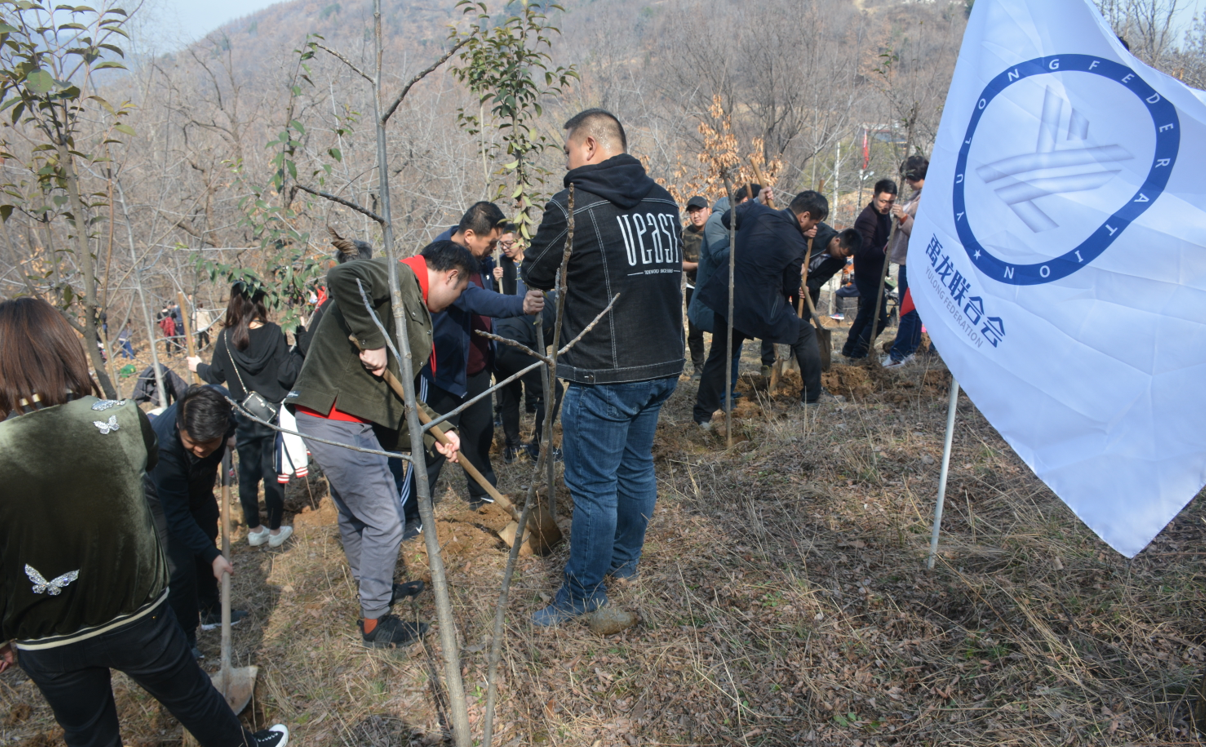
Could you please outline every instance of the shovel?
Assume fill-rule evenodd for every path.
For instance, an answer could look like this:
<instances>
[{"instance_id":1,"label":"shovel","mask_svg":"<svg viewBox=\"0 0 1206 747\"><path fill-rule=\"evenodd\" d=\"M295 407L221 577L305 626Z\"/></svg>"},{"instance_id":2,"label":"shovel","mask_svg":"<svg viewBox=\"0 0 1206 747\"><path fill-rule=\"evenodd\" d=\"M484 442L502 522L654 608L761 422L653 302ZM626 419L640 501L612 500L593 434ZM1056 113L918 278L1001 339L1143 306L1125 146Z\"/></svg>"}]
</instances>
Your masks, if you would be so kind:
<instances>
[{"instance_id":1,"label":"shovel","mask_svg":"<svg viewBox=\"0 0 1206 747\"><path fill-rule=\"evenodd\" d=\"M564 539L560 529L546 506L538 499L535 508L529 516L527 530L524 534L523 544L531 553L543 556ZM471 479L477 482L499 506L508 511L515 520L498 534L510 548L518 539L518 520L521 513L512 501L498 491L467 459L461 458L457 462ZM396 396L405 401L403 385L388 368L382 375ZM439 425L429 429L438 442L447 445L451 443ZM426 425L432 420L422 408L415 407L420 423ZM350 340L358 349L362 349L354 336L349 336ZM413 462L410 468L416 468Z\"/></svg>"},{"instance_id":2,"label":"shovel","mask_svg":"<svg viewBox=\"0 0 1206 747\"><path fill-rule=\"evenodd\" d=\"M259 667L253 666L235 668L231 667L231 630L230 577L229 573L223 573L221 584L221 668L215 685L235 714L241 713L248 705L252 697ZM230 487L231 457L228 449L222 459L222 548L223 556L229 559L230 555Z\"/></svg>"}]
</instances>

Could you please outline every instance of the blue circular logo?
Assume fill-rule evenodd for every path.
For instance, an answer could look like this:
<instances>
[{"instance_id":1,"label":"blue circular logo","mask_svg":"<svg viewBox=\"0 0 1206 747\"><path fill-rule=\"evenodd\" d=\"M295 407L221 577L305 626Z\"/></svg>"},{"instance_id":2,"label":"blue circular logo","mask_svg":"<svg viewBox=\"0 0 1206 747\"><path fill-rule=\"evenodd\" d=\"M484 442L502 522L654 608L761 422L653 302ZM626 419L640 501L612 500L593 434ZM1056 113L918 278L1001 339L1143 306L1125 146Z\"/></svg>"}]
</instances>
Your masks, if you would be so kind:
<instances>
[{"instance_id":1,"label":"blue circular logo","mask_svg":"<svg viewBox=\"0 0 1206 747\"><path fill-rule=\"evenodd\" d=\"M1126 65L1090 55L1072 54L1036 58L1012 67L995 77L985 88L977 102L957 158L953 194L953 208L958 236L973 263L989 278L1013 285L1036 285L1061 279L1086 266L1104 252L1123 231L1150 207L1166 187L1179 150L1179 120L1176 108ZM980 243L970 225L964 191L968 167L968 156L980 121L993 99L1014 83L1036 76L1070 72L1090 73L1114 81L1137 97L1150 115L1155 132L1155 152L1145 181L1130 199L1077 246L1049 260L1030 264L1010 263L995 256ZM1114 173L1101 169L1099 164L1130 157L1118 146L1085 147L1072 150L1057 150L1054 146L1056 130L1061 129L1059 101L1052 102L1049 88L1040 121L1039 144L1035 153L1005 159L975 169L982 179L1001 185L996 192L1035 233L1056 225L1032 200L1063 191L1084 191L1097 187ZM1089 123L1074 110L1068 126L1068 138L1087 133ZM1017 179L1019 173L1046 170L1059 176L1028 181Z\"/></svg>"}]
</instances>

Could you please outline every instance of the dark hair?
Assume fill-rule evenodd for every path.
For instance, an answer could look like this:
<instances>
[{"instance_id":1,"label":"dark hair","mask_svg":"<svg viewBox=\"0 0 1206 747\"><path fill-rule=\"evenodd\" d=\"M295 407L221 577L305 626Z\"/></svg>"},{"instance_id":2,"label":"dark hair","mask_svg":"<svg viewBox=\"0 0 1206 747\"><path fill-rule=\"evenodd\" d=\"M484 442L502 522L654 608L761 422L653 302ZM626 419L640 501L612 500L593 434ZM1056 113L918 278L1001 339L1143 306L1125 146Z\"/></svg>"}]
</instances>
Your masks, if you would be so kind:
<instances>
[{"instance_id":1,"label":"dark hair","mask_svg":"<svg viewBox=\"0 0 1206 747\"><path fill-rule=\"evenodd\" d=\"M176 423L178 429L185 431L192 440L200 443L209 442L226 436L230 426L232 414L231 406L223 395L216 387L193 384L180 399L177 405Z\"/></svg>"},{"instance_id":2,"label":"dark hair","mask_svg":"<svg viewBox=\"0 0 1206 747\"><path fill-rule=\"evenodd\" d=\"M362 259L372 259L373 251L371 244L360 240L346 239L339 235L333 228L328 226L327 230L332 238L332 245L337 249L336 260L339 265L350 261Z\"/></svg>"},{"instance_id":3,"label":"dark hair","mask_svg":"<svg viewBox=\"0 0 1206 747\"><path fill-rule=\"evenodd\" d=\"M883 193L894 195L898 195L898 188L896 182L890 179L881 179L874 184L873 197Z\"/></svg>"},{"instance_id":4,"label":"dark hair","mask_svg":"<svg viewBox=\"0 0 1206 747\"><path fill-rule=\"evenodd\" d=\"M456 269L465 277L479 271L479 262L466 247L449 240L443 240L430 243L421 251L429 269L440 272Z\"/></svg>"},{"instance_id":5,"label":"dark hair","mask_svg":"<svg viewBox=\"0 0 1206 747\"><path fill-rule=\"evenodd\" d=\"M862 236L858 231L852 228L848 228L839 232L837 235L839 240L839 245L847 250L848 254L852 254L859 251L862 247Z\"/></svg>"},{"instance_id":6,"label":"dark hair","mask_svg":"<svg viewBox=\"0 0 1206 747\"><path fill-rule=\"evenodd\" d=\"M100 393L93 381L80 339L59 312L47 301L34 297L24 297L0 303L0 416L19 409L22 398L32 403L35 394L45 406L61 405L74 398Z\"/></svg>"},{"instance_id":7,"label":"dark hair","mask_svg":"<svg viewBox=\"0 0 1206 747\"><path fill-rule=\"evenodd\" d=\"M498 206L491 202L482 201L475 204L468 209L462 217L456 231L460 233L471 230L479 236L485 236L489 234L496 228L502 228L507 218Z\"/></svg>"},{"instance_id":8,"label":"dark hair","mask_svg":"<svg viewBox=\"0 0 1206 747\"><path fill-rule=\"evenodd\" d=\"M609 112L600 108L592 108L581 112L568 120L563 126L568 138L572 138L581 130L607 148L614 151L618 145L621 152L627 152L627 143L625 131L618 118Z\"/></svg>"},{"instance_id":9,"label":"dark hair","mask_svg":"<svg viewBox=\"0 0 1206 747\"><path fill-rule=\"evenodd\" d=\"M917 181L925 179L928 169L929 161L923 156L915 155L907 158L905 162L902 164L901 169L905 179Z\"/></svg>"},{"instance_id":10,"label":"dark hair","mask_svg":"<svg viewBox=\"0 0 1206 747\"><path fill-rule=\"evenodd\" d=\"M813 220L824 220L828 215L829 209L827 197L818 192L810 190L798 193L790 204L790 211L797 216L807 212Z\"/></svg>"},{"instance_id":11,"label":"dark hair","mask_svg":"<svg viewBox=\"0 0 1206 747\"><path fill-rule=\"evenodd\" d=\"M518 232L519 229L517 224L512 222L507 222L498 226L503 234L509 233L513 233Z\"/></svg>"},{"instance_id":12,"label":"dark hair","mask_svg":"<svg viewBox=\"0 0 1206 747\"><path fill-rule=\"evenodd\" d=\"M254 321L267 322L267 312L264 303L265 293L260 289L249 289L243 282L236 282L232 287L223 325L229 332L229 341L239 350L244 350L250 345L250 324Z\"/></svg>"},{"instance_id":13,"label":"dark hair","mask_svg":"<svg viewBox=\"0 0 1206 747\"><path fill-rule=\"evenodd\" d=\"M762 186L756 182L741 186L734 194L734 199L738 204L746 199L751 197L756 199L762 190Z\"/></svg>"}]
</instances>

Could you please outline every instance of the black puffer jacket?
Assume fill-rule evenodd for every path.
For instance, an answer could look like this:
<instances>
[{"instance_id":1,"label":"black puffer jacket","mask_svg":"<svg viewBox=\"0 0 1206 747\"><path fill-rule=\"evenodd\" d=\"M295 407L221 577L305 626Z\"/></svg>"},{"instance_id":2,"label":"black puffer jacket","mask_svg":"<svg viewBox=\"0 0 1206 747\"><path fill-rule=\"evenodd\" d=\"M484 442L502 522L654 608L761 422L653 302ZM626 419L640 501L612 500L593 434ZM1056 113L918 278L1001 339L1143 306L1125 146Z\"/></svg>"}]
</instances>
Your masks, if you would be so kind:
<instances>
[{"instance_id":1,"label":"black puffer jacket","mask_svg":"<svg viewBox=\"0 0 1206 747\"><path fill-rule=\"evenodd\" d=\"M569 185L575 188L575 236L568 272L562 340L572 340L605 308L615 294L621 294L612 310L558 362L558 377L582 384L605 384L635 382L680 375L684 361L681 282L682 247L679 208L668 192L649 178L640 162L626 153L600 163L577 168L565 174L566 189L554 196L545 208L542 222L525 256L521 274L529 287L552 290L567 236Z\"/></svg>"}]
</instances>

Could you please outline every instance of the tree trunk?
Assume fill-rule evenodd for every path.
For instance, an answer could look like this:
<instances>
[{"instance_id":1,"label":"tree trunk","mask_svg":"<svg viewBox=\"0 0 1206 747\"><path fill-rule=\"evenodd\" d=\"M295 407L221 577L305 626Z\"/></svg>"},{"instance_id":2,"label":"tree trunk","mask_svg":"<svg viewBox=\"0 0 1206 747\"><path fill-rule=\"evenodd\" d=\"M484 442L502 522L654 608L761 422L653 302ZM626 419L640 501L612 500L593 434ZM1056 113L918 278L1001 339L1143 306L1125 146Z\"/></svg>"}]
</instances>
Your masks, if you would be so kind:
<instances>
[{"instance_id":1,"label":"tree trunk","mask_svg":"<svg viewBox=\"0 0 1206 747\"><path fill-rule=\"evenodd\" d=\"M381 104L382 62L383 50L381 12L381 0L374 0L374 17L376 62L373 96L377 162L383 224L383 241L388 259L391 303L400 355L399 371L404 391L412 459L410 469L414 470L419 510L425 529L423 533L429 560L442 650L445 662L447 693L456 747L471 747L472 743L459 656L459 641L437 535L437 529L426 472L423 466L424 443L422 427L418 418L414 376L421 364L412 360L398 277L398 259L393 240L392 217L389 187L385 123Z\"/></svg>"},{"instance_id":2,"label":"tree trunk","mask_svg":"<svg viewBox=\"0 0 1206 747\"><path fill-rule=\"evenodd\" d=\"M97 332L98 311L97 294L94 259L88 246L87 227L83 204L79 194L78 182L71 154L65 145L58 143L57 148L65 179L75 227L77 250L84 279L84 322L85 336L84 345L92 362L95 375L105 397L116 400L117 394L106 370L105 363L97 343L99 336Z\"/></svg>"}]
</instances>

